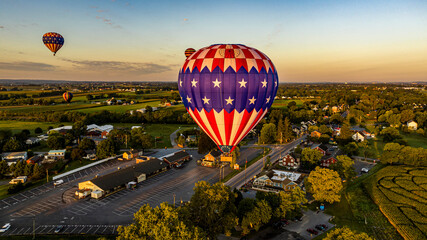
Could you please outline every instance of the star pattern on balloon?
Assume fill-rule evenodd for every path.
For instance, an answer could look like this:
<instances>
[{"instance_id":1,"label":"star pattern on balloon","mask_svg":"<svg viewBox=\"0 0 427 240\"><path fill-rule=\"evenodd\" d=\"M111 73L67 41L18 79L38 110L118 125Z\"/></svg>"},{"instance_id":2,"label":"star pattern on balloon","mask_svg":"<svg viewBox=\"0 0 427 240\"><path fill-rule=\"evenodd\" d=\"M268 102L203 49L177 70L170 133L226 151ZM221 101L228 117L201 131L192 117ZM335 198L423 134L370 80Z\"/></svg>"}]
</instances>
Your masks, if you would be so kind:
<instances>
[{"instance_id":1,"label":"star pattern on balloon","mask_svg":"<svg viewBox=\"0 0 427 240\"><path fill-rule=\"evenodd\" d=\"M243 87L247 88L246 87L247 82L243 79L238 83L240 84L240 88Z\"/></svg>"},{"instance_id":2,"label":"star pattern on balloon","mask_svg":"<svg viewBox=\"0 0 427 240\"><path fill-rule=\"evenodd\" d=\"M221 88L220 87L221 81L217 81L219 80L217 78L214 82L213 80L214 86L215 87Z\"/></svg>"},{"instance_id":3,"label":"star pattern on balloon","mask_svg":"<svg viewBox=\"0 0 427 240\"><path fill-rule=\"evenodd\" d=\"M227 100L226 98L225 100L227 103L227 105L230 104L232 105L234 100L233 98L232 100L230 95Z\"/></svg>"}]
</instances>

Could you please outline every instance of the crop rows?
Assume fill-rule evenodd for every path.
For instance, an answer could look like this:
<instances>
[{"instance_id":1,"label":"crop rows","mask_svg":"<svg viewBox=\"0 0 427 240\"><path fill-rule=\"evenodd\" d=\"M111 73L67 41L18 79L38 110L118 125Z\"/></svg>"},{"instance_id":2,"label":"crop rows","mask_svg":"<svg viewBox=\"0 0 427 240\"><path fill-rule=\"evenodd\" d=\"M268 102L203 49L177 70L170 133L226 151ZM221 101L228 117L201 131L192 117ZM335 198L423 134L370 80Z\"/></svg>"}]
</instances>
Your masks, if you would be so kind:
<instances>
[{"instance_id":1,"label":"crop rows","mask_svg":"<svg viewBox=\"0 0 427 240\"><path fill-rule=\"evenodd\" d=\"M376 175L376 178L373 178L371 194L375 202L379 205L380 209L390 222L405 239L427 239L427 193L426 189L427 185L427 168L423 167L414 168L399 166L390 166L380 170Z\"/></svg>"}]
</instances>

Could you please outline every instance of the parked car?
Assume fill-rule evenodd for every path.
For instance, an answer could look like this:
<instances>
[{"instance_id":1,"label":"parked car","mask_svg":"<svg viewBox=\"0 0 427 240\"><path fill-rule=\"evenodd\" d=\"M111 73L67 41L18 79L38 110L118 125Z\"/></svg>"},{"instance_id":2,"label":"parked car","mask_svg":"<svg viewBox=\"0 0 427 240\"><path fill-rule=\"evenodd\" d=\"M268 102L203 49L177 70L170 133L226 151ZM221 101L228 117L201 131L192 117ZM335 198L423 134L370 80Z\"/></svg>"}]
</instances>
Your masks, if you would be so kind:
<instances>
[{"instance_id":1,"label":"parked car","mask_svg":"<svg viewBox=\"0 0 427 240\"><path fill-rule=\"evenodd\" d=\"M61 180L58 180L54 182L54 186L56 186L60 185L64 183L64 180L60 179Z\"/></svg>"},{"instance_id":2,"label":"parked car","mask_svg":"<svg viewBox=\"0 0 427 240\"><path fill-rule=\"evenodd\" d=\"M9 223L7 223L4 225L3 226L0 230L1 233L6 232L11 226L11 224Z\"/></svg>"},{"instance_id":3,"label":"parked car","mask_svg":"<svg viewBox=\"0 0 427 240\"><path fill-rule=\"evenodd\" d=\"M362 168L361 171L363 173L368 173L369 171L370 170L366 168Z\"/></svg>"},{"instance_id":4,"label":"parked car","mask_svg":"<svg viewBox=\"0 0 427 240\"><path fill-rule=\"evenodd\" d=\"M317 234L319 233L315 230L310 228L306 230L308 232L312 234L318 235Z\"/></svg>"},{"instance_id":5,"label":"parked car","mask_svg":"<svg viewBox=\"0 0 427 240\"><path fill-rule=\"evenodd\" d=\"M281 222L287 225L289 225L289 221L286 219L281 219Z\"/></svg>"},{"instance_id":6,"label":"parked car","mask_svg":"<svg viewBox=\"0 0 427 240\"><path fill-rule=\"evenodd\" d=\"M323 231L324 229L324 227L320 225L316 225L315 228L320 231Z\"/></svg>"},{"instance_id":7,"label":"parked car","mask_svg":"<svg viewBox=\"0 0 427 240\"><path fill-rule=\"evenodd\" d=\"M325 228L323 229L328 229L328 226L324 224L319 224L323 227Z\"/></svg>"},{"instance_id":8,"label":"parked car","mask_svg":"<svg viewBox=\"0 0 427 240\"><path fill-rule=\"evenodd\" d=\"M64 226L60 225L56 227L55 232L55 233L59 233L63 228L63 227Z\"/></svg>"},{"instance_id":9,"label":"parked car","mask_svg":"<svg viewBox=\"0 0 427 240\"><path fill-rule=\"evenodd\" d=\"M276 229L280 229L282 227L286 225L286 224L280 221L273 223L273 227Z\"/></svg>"}]
</instances>

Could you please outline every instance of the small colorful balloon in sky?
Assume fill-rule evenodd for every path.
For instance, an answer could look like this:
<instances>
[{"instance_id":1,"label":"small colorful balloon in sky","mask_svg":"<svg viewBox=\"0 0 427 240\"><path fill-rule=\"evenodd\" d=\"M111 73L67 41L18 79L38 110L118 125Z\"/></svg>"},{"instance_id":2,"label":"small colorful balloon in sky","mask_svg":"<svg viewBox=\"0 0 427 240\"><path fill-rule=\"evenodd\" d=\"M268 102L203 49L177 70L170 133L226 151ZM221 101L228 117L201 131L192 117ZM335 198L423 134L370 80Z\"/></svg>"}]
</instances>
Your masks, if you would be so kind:
<instances>
[{"instance_id":1,"label":"small colorful balloon in sky","mask_svg":"<svg viewBox=\"0 0 427 240\"><path fill-rule=\"evenodd\" d=\"M59 34L54 32L50 32L45 34L44 34L42 39L43 41L43 42L48 49L54 53L53 55L55 56L57 51L63 46L64 42L64 38Z\"/></svg>"},{"instance_id":2,"label":"small colorful balloon in sky","mask_svg":"<svg viewBox=\"0 0 427 240\"><path fill-rule=\"evenodd\" d=\"M187 58L193 54L195 51L196 53L196 50L192 48L187 48L185 51L185 55Z\"/></svg>"}]
</instances>

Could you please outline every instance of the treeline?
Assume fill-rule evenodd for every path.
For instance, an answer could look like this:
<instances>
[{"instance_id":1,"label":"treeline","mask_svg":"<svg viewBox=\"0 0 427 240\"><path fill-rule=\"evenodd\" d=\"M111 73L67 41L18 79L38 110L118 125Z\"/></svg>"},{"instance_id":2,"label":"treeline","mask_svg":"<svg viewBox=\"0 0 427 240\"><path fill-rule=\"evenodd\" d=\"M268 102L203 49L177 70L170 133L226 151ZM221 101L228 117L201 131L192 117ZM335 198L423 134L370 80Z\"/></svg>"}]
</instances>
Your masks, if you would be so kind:
<instances>
[{"instance_id":1,"label":"treeline","mask_svg":"<svg viewBox=\"0 0 427 240\"><path fill-rule=\"evenodd\" d=\"M423 148L416 148L408 146L404 146L397 143L387 143L384 147L383 153L381 156L381 161L386 163L391 164L395 163L408 165L413 166L418 166L427 167L427 149Z\"/></svg>"}]
</instances>

